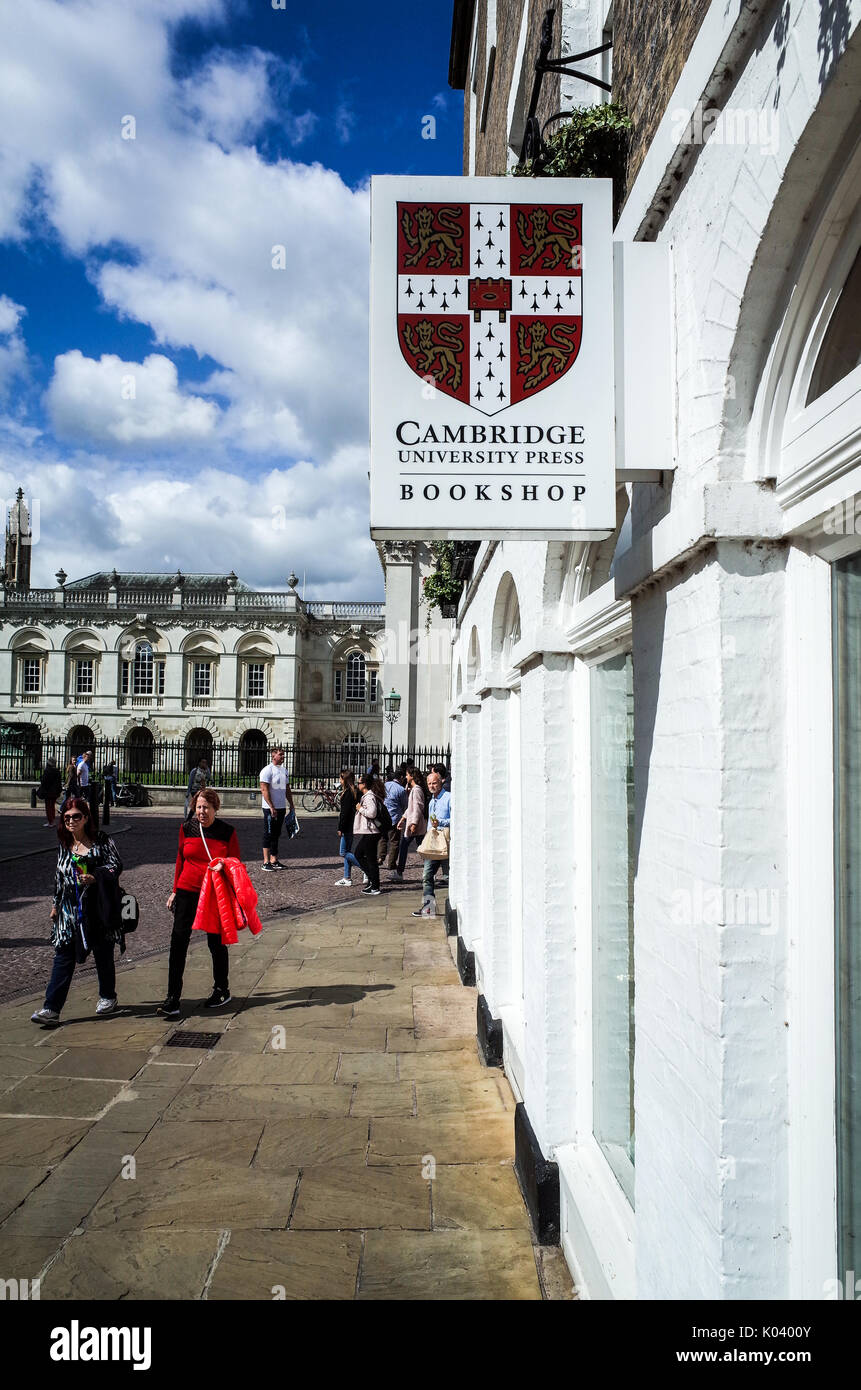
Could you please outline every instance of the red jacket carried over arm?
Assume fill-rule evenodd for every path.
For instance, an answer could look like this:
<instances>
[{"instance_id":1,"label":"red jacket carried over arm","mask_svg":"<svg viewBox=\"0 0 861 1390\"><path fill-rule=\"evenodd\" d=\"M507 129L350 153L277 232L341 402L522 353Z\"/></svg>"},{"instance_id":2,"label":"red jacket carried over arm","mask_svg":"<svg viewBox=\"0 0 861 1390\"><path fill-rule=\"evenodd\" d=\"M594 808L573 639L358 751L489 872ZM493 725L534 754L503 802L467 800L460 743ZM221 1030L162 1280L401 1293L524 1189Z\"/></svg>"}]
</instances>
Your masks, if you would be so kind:
<instances>
[{"instance_id":1,"label":"red jacket carried over arm","mask_svg":"<svg viewBox=\"0 0 861 1390\"><path fill-rule=\"evenodd\" d=\"M247 926L255 936L263 930L256 910L257 896L244 865L237 858L217 857L206 868L193 928L220 935L224 945L235 944L238 939L238 931Z\"/></svg>"}]
</instances>

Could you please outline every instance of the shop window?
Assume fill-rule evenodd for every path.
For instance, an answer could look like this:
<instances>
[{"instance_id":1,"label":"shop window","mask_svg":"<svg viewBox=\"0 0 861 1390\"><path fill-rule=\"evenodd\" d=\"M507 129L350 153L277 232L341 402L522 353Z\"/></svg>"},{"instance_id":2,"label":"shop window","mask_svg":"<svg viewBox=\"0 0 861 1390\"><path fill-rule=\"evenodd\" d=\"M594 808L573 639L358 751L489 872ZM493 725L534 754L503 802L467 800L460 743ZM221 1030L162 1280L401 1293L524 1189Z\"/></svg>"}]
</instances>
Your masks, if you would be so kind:
<instances>
[{"instance_id":1,"label":"shop window","mask_svg":"<svg viewBox=\"0 0 861 1390\"><path fill-rule=\"evenodd\" d=\"M593 668L591 680L592 931L593 1107L593 1134L631 1204L634 1196L634 947L633 889L634 841L633 734L633 666L630 654L620 654Z\"/></svg>"},{"instance_id":2,"label":"shop window","mask_svg":"<svg viewBox=\"0 0 861 1390\"><path fill-rule=\"evenodd\" d=\"M856 554L834 565L833 635L835 728L835 903L836 1031L837 1213L839 1274L845 1280L850 1270L861 1270L861 555Z\"/></svg>"},{"instance_id":3,"label":"shop window","mask_svg":"<svg viewBox=\"0 0 861 1390\"><path fill-rule=\"evenodd\" d=\"M830 321L818 354L805 404L809 405L847 376L861 363L861 252L858 253Z\"/></svg>"}]
</instances>

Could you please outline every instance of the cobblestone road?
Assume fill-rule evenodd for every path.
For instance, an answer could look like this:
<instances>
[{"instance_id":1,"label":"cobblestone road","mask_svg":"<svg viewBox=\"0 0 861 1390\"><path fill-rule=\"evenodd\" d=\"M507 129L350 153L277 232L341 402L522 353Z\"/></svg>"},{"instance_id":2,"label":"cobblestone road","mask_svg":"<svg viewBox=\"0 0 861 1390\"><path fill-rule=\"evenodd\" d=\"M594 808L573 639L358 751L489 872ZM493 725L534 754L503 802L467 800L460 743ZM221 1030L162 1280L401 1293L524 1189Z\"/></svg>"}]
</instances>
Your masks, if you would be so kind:
<instances>
[{"instance_id":1,"label":"cobblestone road","mask_svg":"<svg viewBox=\"0 0 861 1390\"><path fill-rule=\"evenodd\" d=\"M53 832L42 827L42 812L7 807L0 816L0 862L0 904L0 1002L44 987L52 963L49 916L57 842ZM224 818L236 825L242 853L258 894L261 920L301 913L357 899L360 877L354 872L355 889L336 888L343 864L337 855L337 822L334 816L300 816L301 834L292 841L281 840L281 858L288 866L285 872L264 875L260 850L262 817L259 812L231 811ZM109 831L115 838L124 863L123 884L139 900L141 915L139 931L130 940L120 971L168 945L173 920L164 903L172 885L179 821L175 812L131 810L115 813ZM394 893L416 895L420 892L421 859L410 854L405 884L382 885Z\"/></svg>"}]
</instances>

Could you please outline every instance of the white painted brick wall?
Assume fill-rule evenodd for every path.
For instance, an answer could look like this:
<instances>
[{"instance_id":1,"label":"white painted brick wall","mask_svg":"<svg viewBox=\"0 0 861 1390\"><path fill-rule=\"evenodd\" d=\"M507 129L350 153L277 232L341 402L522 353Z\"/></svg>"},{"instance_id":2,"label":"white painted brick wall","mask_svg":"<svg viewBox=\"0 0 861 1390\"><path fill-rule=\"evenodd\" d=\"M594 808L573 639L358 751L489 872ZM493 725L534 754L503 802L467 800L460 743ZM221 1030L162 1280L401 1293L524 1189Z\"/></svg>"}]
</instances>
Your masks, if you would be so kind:
<instances>
[{"instance_id":1,"label":"white painted brick wall","mask_svg":"<svg viewBox=\"0 0 861 1390\"><path fill-rule=\"evenodd\" d=\"M782 1297L788 1292L787 902L784 552L722 541L633 600L638 858L635 891L636 973L636 1285L639 1298ZM674 247L679 462L670 497L641 489L634 508L636 537L664 510L683 507L711 480L741 476L744 439L728 443L738 405L755 391L774 296L762 289L773 269L765 265L756 287L762 330L737 337L752 271L798 138L820 98L819 5L791 5L783 51L765 22L728 99L729 106L777 112L780 138L777 149L711 144L701 151L661 233ZM574 837L571 751L575 726L586 716L573 695L586 687L550 660L525 671L522 679L524 867L526 877L525 1090L527 1109L545 1153L556 1144L585 1140L571 1130L572 1116L592 1078L575 1072L575 904L581 889L570 874ZM502 576L510 570L518 590L523 635L558 622L561 547L508 543L496 548L459 636L461 660L476 623L486 664L494 665L493 609ZM477 753L493 764L475 776L475 753L465 748L456 765L458 820L491 787L482 855L495 856L499 842L495 791L507 761L496 740L507 737L502 705L486 699ZM502 983L509 932L496 900L497 877L484 871L486 914L469 902L490 1004ZM458 834L457 887L473 871ZM823 149L811 163L811 197L828 152ZM737 907L761 909L763 919L731 921ZM849 0L850 26L861 18L861 0Z\"/></svg>"}]
</instances>

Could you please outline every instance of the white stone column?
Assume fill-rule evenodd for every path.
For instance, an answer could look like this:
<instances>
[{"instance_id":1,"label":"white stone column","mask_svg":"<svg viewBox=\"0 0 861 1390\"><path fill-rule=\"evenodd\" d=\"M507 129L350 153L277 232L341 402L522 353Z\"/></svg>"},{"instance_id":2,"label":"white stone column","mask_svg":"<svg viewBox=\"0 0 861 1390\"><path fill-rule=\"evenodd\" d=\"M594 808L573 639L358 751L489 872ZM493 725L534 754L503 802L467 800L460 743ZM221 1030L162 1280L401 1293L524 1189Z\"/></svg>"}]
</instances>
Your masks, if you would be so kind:
<instances>
[{"instance_id":1,"label":"white stone column","mask_svg":"<svg viewBox=\"0 0 861 1390\"><path fill-rule=\"evenodd\" d=\"M786 865L785 558L780 548L721 541L714 562L633 599L637 840L635 907L636 1290L640 1298L788 1297L788 1049Z\"/></svg>"},{"instance_id":2,"label":"white stone column","mask_svg":"<svg viewBox=\"0 0 861 1390\"><path fill-rule=\"evenodd\" d=\"M409 748L415 744L417 670L411 638L415 635L418 641L418 609L416 543L411 542L385 542L385 608L387 643L381 676L384 695L393 688L401 696L400 717L395 729L396 743Z\"/></svg>"},{"instance_id":3,"label":"white stone column","mask_svg":"<svg viewBox=\"0 0 861 1390\"><path fill-rule=\"evenodd\" d=\"M480 767L477 785L482 807L480 859L484 924L483 928L479 984L492 1014L497 1017L501 1007L510 1002L510 903L511 885L507 862L506 847L508 843L511 793L508 760L509 690L499 688L490 688L482 692L483 700L480 731Z\"/></svg>"},{"instance_id":4,"label":"white stone column","mask_svg":"<svg viewBox=\"0 0 861 1390\"><path fill-rule=\"evenodd\" d=\"M461 822L462 774L462 717L459 711L450 716L450 740L452 753L451 814L451 849L448 894L449 901L454 908L458 908L461 900L461 883L464 848Z\"/></svg>"},{"instance_id":5,"label":"white stone column","mask_svg":"<svg viewBox=\"0 0 861 1390\"><path fill-rule=\"evenodd\" d=\"M482 884L482 858L486 850L481 841L481 790L479 777L480 723L481 705L477 702L462 705L461 763L463 768L462 788L466 791L459 803L459 831L464 843L464 854L461 864L462 873L459 878L459 932L468 950L474 950L481 938L483 921L481 896Z\"/></svg>"},{"instance_id":6,"label":"white stone column","mask_svg":"<svg viewBox=\"0 0 861 1390\"><path fill-rule=\"evenodd\" d=\"M520 790L523 868L524 1101L542 1151L547 1157L553 1145L573 1139L574 1056L571 1041L574 1018L574 864L572 656L545 653L542 659L523 671L521 683L522 771Z\"/></svg>"}]
</instances>

